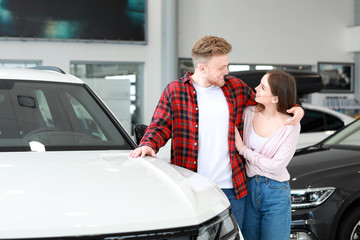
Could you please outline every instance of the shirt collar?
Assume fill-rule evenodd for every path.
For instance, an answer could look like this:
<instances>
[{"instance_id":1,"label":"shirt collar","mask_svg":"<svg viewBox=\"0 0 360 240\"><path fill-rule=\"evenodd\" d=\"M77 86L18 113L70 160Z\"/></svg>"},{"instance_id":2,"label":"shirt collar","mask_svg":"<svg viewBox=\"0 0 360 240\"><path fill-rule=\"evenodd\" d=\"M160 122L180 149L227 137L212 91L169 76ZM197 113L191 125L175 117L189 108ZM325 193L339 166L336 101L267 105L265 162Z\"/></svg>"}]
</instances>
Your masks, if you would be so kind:
<instances>
[{"instance_id":1,"label":"shirt collar","mask_svg":"<svg viewBox=\"0 0 360 240\"><path fill-rule=\"evenodd\" d=\"M189 72L188 72L187 71L183 77L183 80L184 84L190 84L192 82L190 77L194 74Z\"/></svg>"}]
</instances>

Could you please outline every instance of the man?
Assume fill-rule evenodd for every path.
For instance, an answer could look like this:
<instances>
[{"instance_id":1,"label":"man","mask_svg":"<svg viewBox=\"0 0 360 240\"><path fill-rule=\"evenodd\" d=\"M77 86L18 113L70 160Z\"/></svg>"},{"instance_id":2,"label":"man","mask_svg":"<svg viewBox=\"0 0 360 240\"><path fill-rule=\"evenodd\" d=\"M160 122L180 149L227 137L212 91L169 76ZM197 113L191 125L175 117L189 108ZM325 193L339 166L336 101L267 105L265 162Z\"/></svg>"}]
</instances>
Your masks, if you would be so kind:
<instances>
[{"instance_id":1,"label":"man","mask_svg":"<svg viewBox=\"0 0 360 240\"><path fill-rule=\"evenodd\" d=\"M137 149L131 153L129 157L135 157L148 155L155 157L158 150L171 138L171 163L178 165L197 172L210 179L222 189L229 199L233 211L239 226L242 227L244 208L244 197L247 193L245 182L246 178L243 160L235 148L235 126L239 129L242 137L243 122L242 115L245 106L256 105L254 92L241 80L228 75L228 68L229 62L228 55L231 51L232 47L225 39L213 36L205 36L193 45L192 54L195 70L193 74L187 73L182 77L170 83L163 92L146 132ZM293 124L299 122L305 113L301 107L294 107L289 111L294 114L293 120L284 124Z\"/></svg>"}]
</instances>

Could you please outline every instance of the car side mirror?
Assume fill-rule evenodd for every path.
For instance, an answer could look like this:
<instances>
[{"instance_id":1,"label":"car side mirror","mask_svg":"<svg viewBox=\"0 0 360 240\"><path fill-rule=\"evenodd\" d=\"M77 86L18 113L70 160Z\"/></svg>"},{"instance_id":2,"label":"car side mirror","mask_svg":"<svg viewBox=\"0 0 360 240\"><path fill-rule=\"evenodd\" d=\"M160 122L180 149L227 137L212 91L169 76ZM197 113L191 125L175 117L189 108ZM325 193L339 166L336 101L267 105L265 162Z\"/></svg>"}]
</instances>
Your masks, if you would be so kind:
<instances>
[{"instance_id":1,"label":"car side mirror","mask_svg":"<svg viewBox=\"0 0 360 240\"><path fill-rule=\"evenodd\" d=\"M135 141L138 146L140 142L145 133L145 131L148 126L144 124L136 124L134 128L135 137Z\"/></svg>"}]
</instances>

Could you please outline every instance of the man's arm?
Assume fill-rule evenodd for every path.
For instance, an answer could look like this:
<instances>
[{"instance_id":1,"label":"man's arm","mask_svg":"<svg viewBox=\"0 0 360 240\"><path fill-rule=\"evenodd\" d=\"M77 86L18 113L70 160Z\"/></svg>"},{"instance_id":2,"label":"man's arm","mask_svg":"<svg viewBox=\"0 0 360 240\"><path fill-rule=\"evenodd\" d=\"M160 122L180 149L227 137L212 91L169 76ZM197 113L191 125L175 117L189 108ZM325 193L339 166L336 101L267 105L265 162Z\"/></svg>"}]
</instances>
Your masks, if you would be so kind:
<instances>
[{"instance_id":1,"label":"man's arm","mask_svg":"<svg viewBox=\"0 0 360 240\"><path fill-rule=\"evenodd\" d=\"M156 158L156 153L160 147L164 146L171 137L172 117L171 101L170 99L171 95L169 90L172 89L168 86L163 92L161 97L155 110L150 124L147 128L145 133L139 144L139 147L130 153L129 157L135 157L149 155Z\"/></svg>"},{"instance_id":2,"label":"man's arm","mask_svg":"<svg viewBox=\"0 0 360 240\"><path fill-rule=\"evenodd\" d=\"M294 125L300 122L301 120L304 116L305 112L303 108L297 105L287 110L288 113L292 113L293 115L293 117L289 120L285 122L285 125Z\"/></svg>"}]
</instances>

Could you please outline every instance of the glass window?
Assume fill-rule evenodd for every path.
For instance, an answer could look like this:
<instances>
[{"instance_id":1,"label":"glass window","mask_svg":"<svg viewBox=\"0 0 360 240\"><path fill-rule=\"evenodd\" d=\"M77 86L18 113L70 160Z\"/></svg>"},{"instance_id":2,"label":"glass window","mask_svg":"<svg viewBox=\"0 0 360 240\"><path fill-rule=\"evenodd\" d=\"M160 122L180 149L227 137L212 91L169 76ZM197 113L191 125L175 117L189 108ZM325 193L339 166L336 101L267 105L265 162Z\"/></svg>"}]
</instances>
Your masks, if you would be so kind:
<instances>
[{"instance_id":1,"label":"glass window","mask_svg":"<svg viewBox=\"0 0 360 240\"><path fill-rule=\"evenodd\" d=\"M87 90L84 85L51 82L29 81L0 80L0 110L2 113L0 117L0 150L13 150L28 151L29 145L33 141L41 143L47 151L78 150L115 149L131 149L130 143L127 140L125 134L117 124L111 119L106 111Z\"/></svg>"},{"instance_id":2,"label":"glass window","mask_svg":"<svg viewBox=\"0 0 360 240\"><path fill-rule=\"evenodd\" d=\"M358 151L360 148L360 121L356 121L345 128L339 132L333 135L327 140L326 139L325 145L330 145L333 147L337 146L340 147L346 147L348 150L348 147L354 147L350 149L355 149L355 147Z\"/></svg>"},{"instance_id":3,"label":"glass window","mask_svg":"<svg viewBox=\"0 0 360 240\"><path fill-rule=\"evenodd\" d=\"M321 112L314 110L306 109L305 114L305 115L301 121L301 133L314 132L325 131L325 121L324 114Z\"/></svg>"},{"instance_id":4,"label":"glass window","mask_svg":"<svg viewBox=\"0 0 360 240\"><path fill-rule=\"evenodd\" d=\"M27 68L36 67L41 65L41 61L33 60L0 60L0 67L15 68Z\"/></svg>"},{"instance_id":5,"label":"glass window","mask_svg":"<svg viewBox=\"0 0 360 240\"><path fill-rule=\"evenodd\" d=\"M55 127L54 124L52 115L50 111L49 106L45 97L44 93L40 90L34 90L34 93L36 97L38 104L40 112L44 120L47 127Z\"/></svg>"},{"instance_id":6,"label":"glass window","mask_svg":"<svg viewBox=\"0 0 360 240\"><path fill-rule=\"evenodd\" d=\"M145 122L141 108L143 105L142 91L143 87L143 63L99 63L77 62L71 62L71 73L84 81L100 96L111 110L122 123L126 130L133 135L133 129L136 124Z\"/></svg>"},{"instance_id":7,"label":"glass window","mask_svg":"<svg viewBox=\"0 0 360 240\"><path fill-rule=\"evenodd\" d=\"M100 128L96 122L82 104L72 96L68 94L66 94L74 111L76 116L81 124L82 131L87 134L87 135L99 140L106 141L107 139L105 135Z\"/></svg>"},{"instance_id":8,"label":"glass window","mask_svg":"<svg viewBox=\"0 0 360 240\"><path fill-rule=\"evenodd\" d=\"M255 68L255 70L271 70L275 69L275 67L271 65L256 65Z\"/></svg>"},{"instance_id":9,"label":"glass window","mask_svg":"<svg viewBox=\"0 0 360 240\"><path fill-rule=\"evenodd\" d=\"M344 122L340 119L334 116L327 114L325 114L326 124L326 130L337 130L343 127L344 126Z\"/></svg>"}]
</instances>

